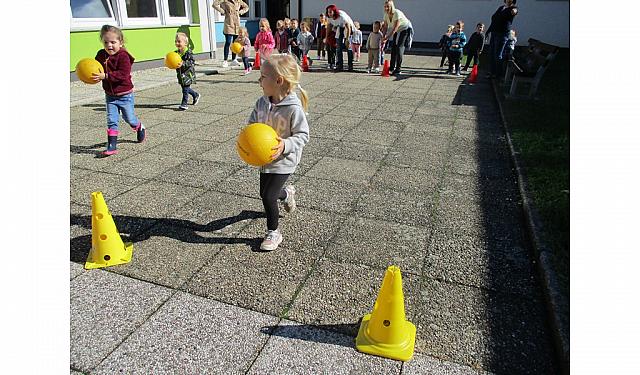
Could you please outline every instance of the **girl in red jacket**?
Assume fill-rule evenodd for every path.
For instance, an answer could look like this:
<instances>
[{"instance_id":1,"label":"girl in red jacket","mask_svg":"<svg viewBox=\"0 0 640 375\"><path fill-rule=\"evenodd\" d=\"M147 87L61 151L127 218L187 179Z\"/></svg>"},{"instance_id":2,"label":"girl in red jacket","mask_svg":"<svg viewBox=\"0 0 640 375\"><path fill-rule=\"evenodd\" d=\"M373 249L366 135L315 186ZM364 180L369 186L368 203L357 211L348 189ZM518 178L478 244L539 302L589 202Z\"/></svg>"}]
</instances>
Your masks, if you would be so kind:
<instances>
[{"instance_id":1,"label":"girl in red jacket","mask_svg":"<svg viewBox=\"0 0 640 375\"><path fill-rule=\"evenodd\" d=\"M94 82L102 81L102 86L105 92L107 120L107 133L108 139L107 148L102 154L108 156L117 153L117 140L119 133L118 125L121 111L124 119L136 133L138 143L143 142L146 136L145 128L134 113L134 105L133 84L131 80L131 68L134 58L124 49L124 39L122 31L115 26L105 25L101 28L100 38L105 48L98 51L95 58L103 67L104 73L93 74Z\"/></svg>"}]
</instances>

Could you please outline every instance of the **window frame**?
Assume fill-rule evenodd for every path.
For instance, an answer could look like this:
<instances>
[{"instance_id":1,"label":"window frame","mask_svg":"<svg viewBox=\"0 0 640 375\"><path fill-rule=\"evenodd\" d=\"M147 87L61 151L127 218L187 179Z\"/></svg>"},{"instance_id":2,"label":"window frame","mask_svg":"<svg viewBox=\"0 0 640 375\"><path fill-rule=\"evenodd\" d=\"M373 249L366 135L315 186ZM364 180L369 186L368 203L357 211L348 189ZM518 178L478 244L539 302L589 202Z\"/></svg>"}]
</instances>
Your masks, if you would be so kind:
<instances>
[{"instance_id":1,"label":"window frame","mask_svg":"<svg viewBox=\"0 0 640 375\"><path fill-rule=\"evenodd\" d=\"M69 8L70 21L70 25L71 29L97 28L101 28L105 24L117 24L116 10L115 10L111 0L107 0L106 2L108 5L111 17L107 18L74 18L72 13L71 4Z\"/></svg>"},{"instance_id":2,"label":"window frame","mask_svg":"<svg viewBox=\"0 0 640 375\"><path fill-rule=\"evenodd\" d=\"M119 8L120 22L122 27L149 26L162 26L163 23L161 0L152 0L156 6L157 17L128 17L126 5L126 0L115 0Z\"/></svg>"},{"instance_id":3,"label":"window frame","mask_svg":"<svg viewBox=\"0 0 640 375\"><path fill-rule=\"evenodd\" d=\"M171 17L169 10L169 3L168 5L169 0L160 0L162 7L162 11L163 17L162 17L164 21L163 25L177 26L186 24L190 24L192 18L191 15L191 0L181 0L185 7L185 17Z\"/></svg>"},{"instance_id":4,"label":"window frame","mask_svg":"<svg viewBox=\"0 0 640 375\"><path fill-rule=\"evenodd\" d=\"M152 0L155 1L158 17L128 17L126 9L126 0L107 0L112 17L110 18L74 18L71 12L71 4L69 8L70 24L71 31L95 30L99 30L102 25L109 24L123 28L136 28L153 27L176 26L187 24L191 24L192 20L191 0L183 0L186 13L186 17L170 17L168 0Z\"/></svg>"}]
</instances>

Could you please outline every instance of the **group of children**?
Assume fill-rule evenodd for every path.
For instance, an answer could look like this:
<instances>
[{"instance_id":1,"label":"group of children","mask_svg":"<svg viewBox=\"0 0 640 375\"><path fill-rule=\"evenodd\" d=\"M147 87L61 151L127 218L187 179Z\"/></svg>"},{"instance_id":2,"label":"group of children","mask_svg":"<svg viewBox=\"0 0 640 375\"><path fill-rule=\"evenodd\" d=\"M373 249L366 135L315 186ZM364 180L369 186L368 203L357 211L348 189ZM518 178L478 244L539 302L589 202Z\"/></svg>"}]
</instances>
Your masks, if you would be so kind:
<instances>
[{"instance_id":1,"label":"group of children","mask_svg":"<svg viewBox=\"0 0 640 375\"><path fill-rule=\"evenodd\" d=\"M256 36L254 44L254 50L260 53L261 63L270 57L274 51L281 54L291 54L296 57L298 61L302 61L304 57L308 57L309 52L313 46L314 37L310 31L310 25L304 21L298 29L298 20L286 18L283 20L278 20L276 24L276 31L272 33L269 22L266 18L262 18L259 22L259 31ZM249 52L249 47L244 47L245 54ZM307 63L312 64L312 62L309 58Z\"/></svg>"},{"instance_id":2,"label":"group of children","mask_svg":"<svg viewBox=\"0 0 640 375\"><path fill-rule=\"evenodd\" d=\"M278 143L273 149L272 162L260 168L259 180L261 197L267 218L267 232L260 246L263 251L276 250L283 238L278 229L279 210L278 203L283 201L286 212L291 212L296 209L295 196L295 187L291 185L285 187L286 180L296 169L301 159L303 148L309 140L309 127L306 117L308 106L308 96L300 86L301 69L292 53L272 54L265 59L260 71L259 83L263 94L257 101L254 109L246 123L265 123L276 130ZM117 154L120 114L136 134L137 142L141 144L146 138L146 129L134 112L134 97L131 70L134 59L124 47L124 36L121 30L114 26L104 25L100 32L100 39L104 48L98 51L95 58L103 66L103 72L93 74L92 78L96 82L101 82L105 93L107 120L107 149L101 153L107 156ZM179 108L183 110L187 109L188 96L192 96L194 105L198 103L200 95L189 87L195 82L194 59L189 47L187 34L178 32L175 39L176 52L183 58L176 70L178 81L182 88L183 98ZM245 66L248 55L246 51L250 46L245 30L242 36ZM309 42L292 45L304 51ZM295 92L297 88L301 94L299 99Z\"/></svg>"},{"instance_id":3,"label":"group of children","mask_svg":"<svg viewBox=\"0 0 640 375\"><path fill-rule=\"evenodd\" d=\"M442 56L440 64L441 69L444 65L446 60L448 60L448 65L447 70L448 74L453 74L460 76L460 71L467 71L473 59L473 65L479 64L479 56L482 52L485 44L484 23L478 23L474 32L471 36L468 41L464 32L464 22L460 20L454 25L448 25L447 32L443 34L439 42L439 47L442 52ZM509 39L505 47L505 61L512 58L517 39L515 30L510 30ZM467 56L466 62L463 68L460 68L463 54Z\"/></svg>"}]
</instances>

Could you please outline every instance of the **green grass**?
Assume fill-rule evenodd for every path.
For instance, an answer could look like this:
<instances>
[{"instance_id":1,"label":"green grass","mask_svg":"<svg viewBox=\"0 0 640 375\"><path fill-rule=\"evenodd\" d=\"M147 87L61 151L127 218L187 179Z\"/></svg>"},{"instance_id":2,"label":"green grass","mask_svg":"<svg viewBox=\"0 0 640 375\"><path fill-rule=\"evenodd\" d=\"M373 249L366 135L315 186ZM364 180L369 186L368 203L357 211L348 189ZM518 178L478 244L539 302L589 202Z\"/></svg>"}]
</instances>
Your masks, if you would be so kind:
<instances>
[{"instance_id":1,"label":"green grass","mask_svg":"<svg viewBox=\"0 0 640 375\"><path fill-rule=\"evenodd\" d=\"M550 64L540 84L536 100L523 100L505 99L504 95L500 95L499 99L502 103L505 117L512 136L513 142L523 164L528 181L531 196L543 222L544 238L555 254L555 263L563 292L569 298L569 184L570 180L569 165L570 90L569 67L569 51L565 49L561 51Z\"/></svg>"}]
</instances>

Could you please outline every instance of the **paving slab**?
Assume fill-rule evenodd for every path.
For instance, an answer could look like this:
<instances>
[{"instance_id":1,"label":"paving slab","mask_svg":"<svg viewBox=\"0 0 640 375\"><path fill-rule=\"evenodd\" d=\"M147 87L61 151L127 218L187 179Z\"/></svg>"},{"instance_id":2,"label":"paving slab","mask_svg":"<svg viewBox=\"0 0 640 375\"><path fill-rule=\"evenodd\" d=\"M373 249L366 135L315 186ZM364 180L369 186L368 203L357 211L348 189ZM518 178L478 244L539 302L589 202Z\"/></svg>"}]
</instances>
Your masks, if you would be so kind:
<instances>
[{"instance_id":1,"label":"paving slab","mask_svg":"<svg viewBox=\"0 0 640 375\"><path fill-rule=\"evenodd\" d=\"M70 262L70 280L71 280L85 272L84 266L80 264L75 262Z\"/></svg>"},{"instance_id":2,"label":"paving slab","mask_svg":"<svg viewBox=\"0 0 640 375\"><path fill-rule=\"evenodd\" d=\"M386 221L355 217L349 217L342 225L339 231L326 251L325 256L340 262L346 262L356 264L362 264L383 269L393 264L399 266L403 272L408 272L420 275L427 249L428 229L421 227L415 227Z\"/></svg>"},{"instance_id":3,"label":"paving slab","mask_svg":"<svg viewBox=\"0 0 640 375\"><path fill-rule=\"evenodd\" d=\"M418 353L414 353L414 356L412 360L404 363L402 370L402 375L427 374L450 375L490 375L491 373L479 370L466 366L451 362L447 362L442 360Z\"/></svg>"},{"instance_id":4,"label":"paving slab","mask_svg":"<svg viewBox=\"0 0 640 375\"><path fill-rule=\"evenodd\" d=\"M553 373L553 365L550 360L552 344L547 338L542 300L488 292L482 289L428 279L424 279L420 294L420 316L414 320L417 328L416 351L448 361L460 363L477 369L506 374L543 374Z\"/></svg>"},{"instance_id":5,"label":"paving slab","mask_svg":"<svg viewBox=\"0 0 640 375\"><path fill-rule=\"evenodd\" d=\"M238 168L232 165L204 160L187 160L182 163L166 171L155 179L165 182L206 189L211 189L218 185L223 180L235 172Z\"/></svg>"},{"instance_id":6,"label":"paving slab","mask_svg":"<svg viewBox=\"0 0 640 375\"><path fill-rule=\"evenodd\" d=\"M360 197L357 202L355 211L360 216L397 222L407 224L428 227L431 223L432 212L435 206L435 199L432 195L424 194L419 195L412 193L398 191L375 187L367 189Z\"/></svg>"},{"instance_id":7,"label":"paving slab","mask_svg":"<svg viewBox=\"0 0 640 375\"><path fill-rule=\"evenodd\" d=\"M305 324L322 325L324 329L344 334L356 338L359 327L360 319L366 314L371 313L381 285L386 268L374 268L362 265L335 262L328 259L321 259L316 266L293 303L286 318ZM405 314L411 322L419 307L416 303L418 295L419 277L403 272L403 289L405 301Z\"/></svg>"},{"instance_id":8,"label":"paving slab","mask_svg":"<svg viewBox=\"0 0 640 375\"><path fill-rule=\"evenodd\" d=\"M324 157L315 164L305 175L307 177L312 177L329 179L341 182L345 182L357 184L368 184L378 168L378 163L346 159L342 159L331 157Z\"/></svg>"},{"instance_id":9,"label":"paving slab","mask_svg":"<svg viewBox=\"0 0 640 375\"><path fill-rule=\"evenodd\" d=\"M364 354L357 351L353 337L321 329L314 326L300 324L288 320L284 320L277 326L269 328L270 339L247 374L291 374L314 373L349 374L359 373L380 374L400 374L401 362Z\"/></svg>"},{"instance_id":10,"label":"paving slab","mask_svg":"<svg viewBox=\"0 0 640 375\"><path fill-rule=\"evenodd\" d=\"M110 374L123 372L133 374L151 374L236 373L244 373L269 336L261 332L262 327L277 323L277 318L184 293L178 292L97 367L91 374Z\"/></svg>"},{"instance_id":11,"label":"paving slab","mask_svg":"<svg viewBox=\"0 0 640 375\"><path fill-rule=\"evenodd\" d=\"M165 142L154 147L149 150L150 153L161 155L169 155L187 159L191 159L216 147L218 143L211 141L185 138L179 137L181 138L174 138L174 142Z\"/></svg>"},{"instance_id":12,"label":"paving slab","mask_svg":"<svg viewBox=\"0 0 640 375\"><path fill-rule=\"evenodd\" d=\"M184 291L220 301L232 305L237 306L275 316L280 316L288 306L295 292L310 270L315 259L303 253L299 253L283 247L271 252L260 252L258 247L263 237L240 236L243 242L227 245L183 287Z\"/></svg>"},{"instance_id":13,"label":"paving slab","mask_svg":"<svg viewBox=\"0 0 640 375\"><path fill-rule=\"evenodd\" d=\"M129 191L146 182L146 180L137 178L101 172L87 171L81 178L72 178L70 191L71 193L71 202L91 205L91 193L97 191L102 192L105 199L112 199L123 193Z\"/></svg>"},{"instance_id":14,"label":"paving slab","mask_svg":"<svg viewBox=\"0 0 640 375\"><path fill-rule=\"evenodd\" d=\"M91 370L113 351L128 336L168 299L172 293L170 289L100 270L93 270L71 280L70 291L70 354L71 366L82 371L87 371Z\"/></svg>"},{"instance_id":15,"label":"paving slab","mask_svg":"<svg viewBox=\"0 0 640 375\"><path fill-rule=\"evenodd\" d=\"M328 155L329 155L335 158L349 159L354 160L372 162L378 162L382 161L390 149L390 146L373 145L346 141L342 141L337 143Z\"/></svg>"},{"instance_id":16,"label":"paving slab","mask_svg":"<svg viewBox=\"0 0 640 375\"><path fill-rule=\"evenodd\" d=\"M359 196L365 189L365 185L346 182L342 182L303 176L299 178L296 184L296 188L307 192L296 198L297 204L301 206L339 213L345 213L352 210Z\"/></svg>"}]
</instances>

